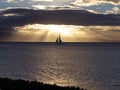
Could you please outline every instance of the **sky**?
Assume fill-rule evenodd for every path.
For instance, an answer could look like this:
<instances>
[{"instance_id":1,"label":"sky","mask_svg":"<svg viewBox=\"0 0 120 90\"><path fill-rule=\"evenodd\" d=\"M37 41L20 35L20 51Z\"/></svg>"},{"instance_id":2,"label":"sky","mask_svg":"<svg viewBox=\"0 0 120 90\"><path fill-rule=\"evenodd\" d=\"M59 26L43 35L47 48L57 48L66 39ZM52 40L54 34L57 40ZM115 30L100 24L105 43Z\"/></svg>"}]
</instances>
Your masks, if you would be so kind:
<instances>
[{"instance_id":1,"label":"sky","mask_svg":"<svg viewBox=\"0 0 120 90\"><path fill-rule=\"evenodd\" d=\"M120 0L0 0L0 41L24 42L54 42L57 37L59 33L61 33L61 37L63 41L68 42L120 42Z\"/></svg>"},{"instance_id":2,"label":"sky","mask_svg":"<svg viewBox=\"0 0 120 90\"><path fill-rule=\"evenodd\" d=\"M120 7L120 0L0 0L0 9L15 8L22 8L37 9L48 9L46 10L50 9L48 10L53 9L68 9L87 10L92 11L98 13L120 13L119 11Z\"/></svg>"}]
</instances>

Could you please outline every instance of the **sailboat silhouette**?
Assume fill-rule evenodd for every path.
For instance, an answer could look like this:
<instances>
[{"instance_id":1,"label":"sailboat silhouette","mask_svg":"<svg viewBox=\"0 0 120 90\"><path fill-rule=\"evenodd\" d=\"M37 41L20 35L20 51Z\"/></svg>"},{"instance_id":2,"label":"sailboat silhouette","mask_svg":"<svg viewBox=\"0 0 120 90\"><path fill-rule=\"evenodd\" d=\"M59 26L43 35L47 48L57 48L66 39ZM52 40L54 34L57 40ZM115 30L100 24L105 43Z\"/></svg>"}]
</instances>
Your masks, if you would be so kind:
<instances>
[{"instance_id":1,"label":"sailboat silhouette","mask_svg":"<svg viewBox=\"0 0 120 90\"><path fill-rule=\"evenodd\" d=\"M62 40L61 39L60 32L59 35L56 40L56 44L59 45L63 44Z\"/></svg>"}]
</instances>

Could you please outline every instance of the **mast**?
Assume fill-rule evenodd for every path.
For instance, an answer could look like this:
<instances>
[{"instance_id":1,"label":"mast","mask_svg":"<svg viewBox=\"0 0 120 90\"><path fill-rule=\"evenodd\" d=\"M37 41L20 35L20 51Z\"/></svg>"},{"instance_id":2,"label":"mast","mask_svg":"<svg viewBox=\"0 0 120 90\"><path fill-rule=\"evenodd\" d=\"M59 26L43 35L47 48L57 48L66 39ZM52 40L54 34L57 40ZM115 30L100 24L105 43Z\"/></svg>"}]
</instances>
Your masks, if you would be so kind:
<instances>
[{"instance_id":1,"label":"mast","mask_svg":"<svg viewBox=\"0 0 120 90\"><path fill-rule=\"evenodd\" d=\"M59 43L62 43L61 37L59 32Z\"/></svg>"}]
</instances>

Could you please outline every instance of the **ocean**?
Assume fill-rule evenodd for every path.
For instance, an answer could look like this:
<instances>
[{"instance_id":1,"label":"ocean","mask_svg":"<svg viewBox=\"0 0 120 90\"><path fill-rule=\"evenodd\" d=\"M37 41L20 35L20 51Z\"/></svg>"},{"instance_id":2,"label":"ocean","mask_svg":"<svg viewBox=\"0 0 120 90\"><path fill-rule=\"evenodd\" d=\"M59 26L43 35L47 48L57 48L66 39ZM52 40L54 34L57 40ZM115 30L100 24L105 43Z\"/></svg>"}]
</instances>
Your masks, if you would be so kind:
<instances>
[{"instance_id":1,"label":"ocean","mask_svg":"<svg viewBox=\"0 0 120 90\"><path fill-rule=\"evenodd\" d=\"M0 77L5 77L14 79L35 80L46 83L51 84L56 84L60 86L72 86L85 88L88 90L120 90L120 43L66 43L62 45L56 45L53 43L9 43L1 42L0 45Z\"/></svg>"}]
</instances>

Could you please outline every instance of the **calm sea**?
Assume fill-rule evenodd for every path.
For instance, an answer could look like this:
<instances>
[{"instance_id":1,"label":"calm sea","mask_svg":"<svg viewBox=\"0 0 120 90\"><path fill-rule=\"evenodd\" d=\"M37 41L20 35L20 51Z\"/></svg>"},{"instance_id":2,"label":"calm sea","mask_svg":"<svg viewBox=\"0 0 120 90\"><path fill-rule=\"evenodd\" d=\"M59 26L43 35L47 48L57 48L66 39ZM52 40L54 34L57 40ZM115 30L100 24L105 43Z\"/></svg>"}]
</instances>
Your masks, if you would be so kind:
<instances>
[{"instance_id":1,"label":"calm sea","mask_svg":"<svg viewBox=\"0 0 120 90\"><path fill-rule=\"evenodd\" d=\"M53 43L0 43L0 77L6 77L16 79L35 80L46 83L52 84L56 84L62 86L77 86L85 88L89 90L120 90L120 43L67 43L63 45L58 46Z\"/></svg>"}]
</instances>

